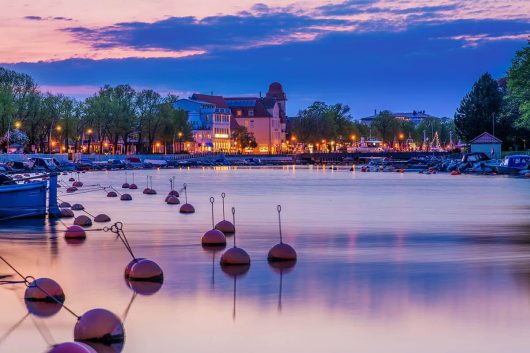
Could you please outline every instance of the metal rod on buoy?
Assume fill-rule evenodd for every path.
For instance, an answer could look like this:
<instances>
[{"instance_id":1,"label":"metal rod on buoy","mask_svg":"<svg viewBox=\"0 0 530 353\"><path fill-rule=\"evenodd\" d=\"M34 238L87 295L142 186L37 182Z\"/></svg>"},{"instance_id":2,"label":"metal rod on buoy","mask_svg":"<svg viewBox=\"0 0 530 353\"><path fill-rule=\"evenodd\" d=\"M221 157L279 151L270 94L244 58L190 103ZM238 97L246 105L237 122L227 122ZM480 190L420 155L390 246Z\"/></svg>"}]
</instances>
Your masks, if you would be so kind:
<instances>
[{"instance_id":1,"label":"metal rod on buoy","mask_svg":"<svg viewBox=\"0 0 530 353\"><path fill-rule=\"evenodd\" d=\"M185 196L185 201L186 205L188 203L187 200L187 185L185 182L183 185Z\"/></svg>"},{"instance_id":2,"label":"metal rod on buoy","mask_svg":"<svg viewBox=\"0 0 530 353\"><path fill-rule=\"evenodd\" d=\"M227 195L223 192L221 195L222 199L222 204L223 216L223 220L225 220L225 203L224 201L226 200L224 200L226 196Z\"/></svg>"},{"instance_id":3,"label":"metal rod on buoy","mask_svg":"<svg viewBox=\"0 0 530 353\"><path fill-rule=\"evenodd\" d=\"M283 243L282 235L281 218L281 205L277 205L278 216L279 224L279 231L280 239L280 243Z\"/></svg>"},{"instance_id":4,"label":"metal rod on buoy","mask_svg":"<svg viewBox=\"0 0 530 353\"><path fill-rule=\"evenodd\" d=\"M121 222L116 222L115 224L110 227L104 227L103 229L105 232L110 231L115 234L117 235L117 236L122 242L134 260L136 260L137 259L132 251L132 249L123 231L123 223Z\"/></svg>"},{"instance_id":5,"label":"metal rod on buoy","mask_svg":"<svg viewBox=\"0 0 530 353\"><path fill-rule=\"evenodd\" d=\"M236 208L232 207L233 222L234 228L234 234L233 238L234 248L236 247L236 236L235 223L236 225L235 220L235 209ZM223 209L224 211L224 208Z\"/></svg>"},{"instance_id":6,"label":"metal rod on buoy","mask_svg":"<svg viewBox=\"0 0 530 353\"><path fill-rule=\"evenodd\" d=\"M214 214L214 197L210 197L210 201L212 209L212 229L215 229Z\"/></svg>"}]
</instances>

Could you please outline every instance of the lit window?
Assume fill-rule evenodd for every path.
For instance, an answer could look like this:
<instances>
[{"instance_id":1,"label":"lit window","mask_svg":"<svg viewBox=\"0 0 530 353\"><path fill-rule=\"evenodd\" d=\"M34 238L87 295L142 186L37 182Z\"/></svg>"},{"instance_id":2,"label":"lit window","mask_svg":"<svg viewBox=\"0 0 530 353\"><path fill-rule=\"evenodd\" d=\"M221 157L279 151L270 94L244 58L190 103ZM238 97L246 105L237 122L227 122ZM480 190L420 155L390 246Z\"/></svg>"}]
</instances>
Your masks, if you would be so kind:
<instances>
[{"instance_id":1,"label":"lit window","mask_svg":"<svg viewBox=\"0 0 530 353\"><path fill-rule=\"evenodd\" d=\"M254 116L254 110L249 110L248 113L249 116Z\"/></svg>"}]
</instances>

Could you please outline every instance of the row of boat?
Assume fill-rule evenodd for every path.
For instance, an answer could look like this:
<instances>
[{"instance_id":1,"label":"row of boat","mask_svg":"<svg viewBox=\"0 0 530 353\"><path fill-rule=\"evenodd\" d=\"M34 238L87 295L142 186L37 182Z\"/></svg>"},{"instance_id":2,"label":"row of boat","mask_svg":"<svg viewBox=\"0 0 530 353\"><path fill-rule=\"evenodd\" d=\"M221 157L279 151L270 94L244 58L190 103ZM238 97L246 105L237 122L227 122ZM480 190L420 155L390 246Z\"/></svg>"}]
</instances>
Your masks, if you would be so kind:
<instances>
[{"instance_id":1,"label":"row of boat","mask_svg":"<svg viewBox=\"0 0 530 353\"><path fill-rule=\"evenodd\" d=\"M526 155L516 155L508 156L501 160L495 159L491 159L483 153L471 153L463 155L462 159L448 158L443 158L432 156L418 157L405 160L400 160L384 157L367 157L358 164L360 170L366 172L377 172L381 171L390 172L398 171L417 172L447 172L470 173L504 174L530 176L530 156ZM352 171L357 168L351 167Z\"/></svg>"}]
</instances>

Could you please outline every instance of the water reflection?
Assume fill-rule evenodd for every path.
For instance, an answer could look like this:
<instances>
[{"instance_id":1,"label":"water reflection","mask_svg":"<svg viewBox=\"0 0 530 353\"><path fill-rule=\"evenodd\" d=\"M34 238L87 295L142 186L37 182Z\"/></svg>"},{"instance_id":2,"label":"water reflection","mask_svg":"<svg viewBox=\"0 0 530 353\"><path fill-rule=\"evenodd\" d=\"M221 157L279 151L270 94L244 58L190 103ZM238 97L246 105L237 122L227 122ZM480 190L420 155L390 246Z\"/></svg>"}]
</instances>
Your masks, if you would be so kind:
<instances>
[{"instance_id":1,"label":"water reflection","mask_svg":"<svg viewBox=\"0 0 530 353\"><path fill-rule=\"evenodd\" d=\"M61 240L63 225L42 220L0 225L0 254L21 265L21 272L56 279L65 290L70 308L80 313L100 306L122 315L128 335L124 353L191 351L212 352L267 352L271 351L338 352L427 351L434 352L525 352L528 344L527 328L530 324L530 257L528 216L530 184L523 179L464 177L455 179L441 174L431 176L355 173L298 168L272 168L137 171L137 178L152 176L153 188L163 191L171 177L192 187L196 214L180 215L178 209L164 203L165 193L146 195L132 189L133 202L125 203L99 192L60 196L72 203L82 202L91 214L104 213L125 224L128 240L136 255L155 260L164 271L164 284L123 281L123 266L131 260L120 241L103 232L88 232L86 241L78 247ZM239 214L238 234L244 234L245 249L253 259L251 272L227 274L219 265L218 249L203 249L199 243L203 232L211 227L209 196L226 190ZM48 347L28 319L19 322L28 311L5 285L0 285L0 333L19 325L0 344L0 352L34 351L43 353ZM275 267L267 262L267 252L278 237L277 217L271 210L280 202L284 207L284 239L296 248L299 260L294 267ZM61 310L44 320L58 342L73 341L73 319ZM124 179L123 172L85 173L84 184L121 185ZM0 267L0 274L11 274L6 268Z\"/></svg>"}]
</instances>

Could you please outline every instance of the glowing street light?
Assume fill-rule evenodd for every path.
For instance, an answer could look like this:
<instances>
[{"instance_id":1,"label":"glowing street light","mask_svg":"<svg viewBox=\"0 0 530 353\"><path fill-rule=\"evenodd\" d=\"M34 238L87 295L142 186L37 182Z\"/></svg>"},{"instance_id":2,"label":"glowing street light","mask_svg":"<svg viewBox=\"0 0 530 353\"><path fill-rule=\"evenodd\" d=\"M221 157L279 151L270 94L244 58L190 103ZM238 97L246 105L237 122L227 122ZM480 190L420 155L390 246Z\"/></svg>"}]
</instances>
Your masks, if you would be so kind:
<instances>
[{"instance_id":1,"label":"glowing street light","mask_svg":"<svg viewBox=\"0 0 530 353\"><path fill-rule=\"evenodd\" d=\"M62 131L62 128L59 124L56 128L57 131L60 132Z\"/></svg>"},{"instance_id":2,"label":"glowing street light","mask_svg":"<svg viewBox=\"0 0 530 353\"><path fill-rule=\"evenodd\" d=\"M93 132L93 131L90 127L87 131L87 134L91 135Z\"/></svg>"},{"instance_id":3,"label":"glowing street light","mask_svg":"<svg viewBox=\"0 0 530 353\"><path fill-rule=\"evenodd\" d=\"M15 123L15 127L16 129L20 129L21 127L21 122L20 121L16 121Z\"/></svg>"}]
</instances>

